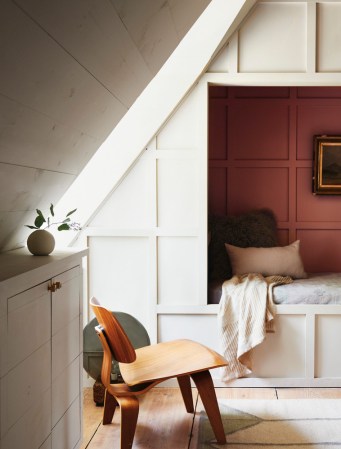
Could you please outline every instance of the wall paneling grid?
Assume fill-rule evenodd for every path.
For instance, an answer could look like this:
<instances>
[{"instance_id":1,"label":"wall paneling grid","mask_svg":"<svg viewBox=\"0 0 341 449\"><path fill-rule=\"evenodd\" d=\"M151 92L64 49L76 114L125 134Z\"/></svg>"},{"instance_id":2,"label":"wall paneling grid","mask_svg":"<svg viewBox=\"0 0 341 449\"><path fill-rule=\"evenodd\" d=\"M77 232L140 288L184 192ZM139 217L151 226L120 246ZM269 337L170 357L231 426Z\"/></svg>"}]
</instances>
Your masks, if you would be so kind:
<instances>
[{"instance_id":1,"label":"wall paneling grid","mask_svg":"<svg viewBox=\"0 0 341 449\"><path fill-rule=\"evenodd\" d=\"M341 271L340 253L341 247L341 219L340 196L320 196L312 194L313 158L313 135L338 135L341 131L341 87L211 87L210 92L209 123L209 212L218 215L243 213L258 208L267 207L275 212L278 222L280 244L286 245L300 238L302 254L306 269L311 272L328 271Z\"/></svg>"}]
</instances>

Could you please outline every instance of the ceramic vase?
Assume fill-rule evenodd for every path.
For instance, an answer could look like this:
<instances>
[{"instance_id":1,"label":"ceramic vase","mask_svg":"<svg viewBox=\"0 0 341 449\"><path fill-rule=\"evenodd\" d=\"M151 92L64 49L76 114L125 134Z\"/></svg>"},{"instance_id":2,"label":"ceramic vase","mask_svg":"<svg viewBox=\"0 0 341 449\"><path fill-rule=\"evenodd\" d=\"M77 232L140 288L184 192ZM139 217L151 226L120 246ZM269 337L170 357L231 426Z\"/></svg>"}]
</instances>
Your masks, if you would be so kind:
<instances>
[{"instance_id":1,"label":"ceramic vase","mask_svg":"<svg viewBox=\"0 0 341 449\"><path fill-rule=\"evenodd\" d=\"M32 232L29 236L27 240L27 248L33 255L38 256L45 256L50 254L54 250L55 244L55 240L53 235L49 231L39 229Z\"/></svg>"}]
</instances>

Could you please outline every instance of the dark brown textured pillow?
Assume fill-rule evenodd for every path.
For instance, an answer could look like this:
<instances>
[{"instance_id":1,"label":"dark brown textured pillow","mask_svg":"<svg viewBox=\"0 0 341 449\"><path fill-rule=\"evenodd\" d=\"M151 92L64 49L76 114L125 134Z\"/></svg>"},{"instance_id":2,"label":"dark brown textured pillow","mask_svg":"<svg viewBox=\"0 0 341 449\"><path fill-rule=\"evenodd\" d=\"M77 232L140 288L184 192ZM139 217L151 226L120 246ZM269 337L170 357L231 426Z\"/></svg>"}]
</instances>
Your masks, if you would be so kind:
<instances>
[{"instance_id":1,"label":"dark brown textured pillow","mask_svg":"<svg viewBox=\"0 0 341 449\"><path fill-rule=\"evenodd\" d=\"M278 246L277 229L277 225L275 215L271 210L265 209L261 209L237 216L210 216L208 226L211 233L211 239L208 252L208 268L209 280L217 279L222 280L231 278L232 274L231 264L225 248L225 243L243 248L250 247L269 247Z\"/></svg>"}]
</instances>

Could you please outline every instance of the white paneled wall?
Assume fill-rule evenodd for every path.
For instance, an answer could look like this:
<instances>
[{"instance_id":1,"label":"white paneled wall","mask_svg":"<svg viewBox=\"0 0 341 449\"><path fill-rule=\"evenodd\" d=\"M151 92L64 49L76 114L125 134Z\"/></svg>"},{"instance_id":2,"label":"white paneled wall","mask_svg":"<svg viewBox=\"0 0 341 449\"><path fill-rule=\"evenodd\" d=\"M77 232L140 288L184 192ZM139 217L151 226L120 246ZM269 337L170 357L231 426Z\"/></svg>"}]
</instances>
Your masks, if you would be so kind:
<instances>
[{"instance_id":1,"label":"white paneled wall","mask_svg":"<svg viewBox=\"0 0 341 449\"><path fill-rule=\"evenodd\" d=\"M158 237L158 304L163 305L198 305L198 238L188 236L176 237L165 237Z\"/></svg>"},{"instance_id":2,"label":"white paneled wall","mask_svg":"<svg viewBox=\"0 0 341 449\"><path fill-rule=\"evenodd\" d=\"M341 7L340 2L328 2L324 3L318 3L317 7L317 68L318 72L341 72L341 29L340 25L341 21Z\"/></svg>"},{"instance_id":3,"label":"white paneled wall","mask_svg":"<svg viewBox=\"0 0 341 449\"><path fill-rule=\"evenodd\" d=\"M158 159L157 168L158 209L158 224L161 228L168 227L180 227L185 228L197 226L198 208L198 172L197 161L192 159L168 159L163 158Z\"/></svg>"},{"instance_id":4,"label":"white paneled wall","mask_svg":"<svg viewBox=\"0 0 341 449\"><path fill-rule=\"evenodd\" d=\"M155 213L156 207L154 198L155 194L155 181L156 177L155 168L155 160L151 160L147 151L138 161L131 170L128 176L124 178L120 185L116 189L115 194L110 196L107 201L105 207L102 207L91 222L91 226L127 229L145 228L148 229L155 225Z\"/></svg>"},{"instance_id":5,"label":"white paneled wall","mask_svg":"<svg viewBox=\"0 0 341 449\"><path fill-rule=\"evenodd\" d=\"M161 314L158 318L158 323L159 333L158 337L160 341L168 341L175 338L184 338L193 339L194 334L197 341L210 347L214 347L216 346L219 335L216 322L216 315L197 315L193 314L192 316L187 315L169 314Z\"/></svg>"},{"instance_id":6,"label":"white paneled wall","mask_svg":"<svg viewBox=\"0 0 341 449\"><path fill-rule=\"evenodd\" d=\"M180 151L192 149L192 150L197 148L197 144L200 140L199 136L200 130L200 124L192 112L198 110L201 106L201 100L199 95L189 95L180 105L175 113L170 118L165 126L160 131L156 137L156 148L159 150L175 150Z\"/></svg>"},{"instance_id":7,"label":"white paneled wall","mask_svg":"<svg viewBox=\"0 0 341 449\"><path fill-rule=\"evenodd\" d=\"M303 2L273 2L261 2L257 6L254 12L246 21L239 34L239 72L304 72L306 68L307 34L307 3Z\"/></svg>"},{"instance_id":8,"label":"white paneled wall","mask_svg":"<svg viewBox=\"0 0 341 449\"><path fill-rule=\"evenodd\" d=\"M145 326L149 327L148 305L150 296L150 265L149 260L150 256L149 247L149 242L147 237L126 236L126 237L101 236L89 238L89 249L91 253L90 263L90 275L89 280L91 291L101 302L114 310L122 311L136 316Z\"/></svg>"},{"instance_id":9,"label":"white paneled wall","mask_svg":"<svg viewBox=\"0 0 341 449\"><path fill-rule=\"evenodd\" d=\"M101 208L82 236L87 236L90 247L90 294L102 296L111 307L129 310L144 323L148 323L147 328L153 339L166 340L172 338L184 337L196 339L220 350L215 320L217 306L206 304L207 272L207 133L208 122L207 97L209 84L240 85L341 85L341 31L341 2L287 1L265 1L258 3L239 29L226 44L198 83L153 140L130 173ZM129 266L129 277L124 273Z\"/></svg>"},{"instance_id":10,"label":"white paneled wall","mask_svg":"<svg viewBox=\"0 0 341 449\"><path fill-rule=\"evenodd\" d=\"M199 236L201 209L200 201L202 185L201 179L205 179L206 155L198 145L200 138L200 127L197 120L192 120L191 110L199 107L198 99L201 89L195 89L162 131L150 144L127 176L99 210L87 229L82 233L87 236L90 249L89 272L89 293L103 299L113 309L125 311L132 314L146 326L152 338L156 339L157 329L155 318L156 308L160 306L196 306L206 299L199 293L199 272L205 267L201 277L206 277L206 265L200 257L202 240Z\"/></svg>"}]
</instances>

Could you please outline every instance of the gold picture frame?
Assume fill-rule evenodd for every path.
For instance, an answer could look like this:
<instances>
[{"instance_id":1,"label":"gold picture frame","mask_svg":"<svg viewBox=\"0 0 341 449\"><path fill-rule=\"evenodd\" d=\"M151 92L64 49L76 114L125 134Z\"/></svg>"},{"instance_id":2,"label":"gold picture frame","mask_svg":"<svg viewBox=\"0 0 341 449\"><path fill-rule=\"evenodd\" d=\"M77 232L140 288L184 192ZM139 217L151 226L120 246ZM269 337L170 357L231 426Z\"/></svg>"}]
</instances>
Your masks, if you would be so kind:
<instances>
[{"instance_id":1,"label":"gold picture frame","mask_svg":"<svg viewBox=\"0 0 341 449\"><path fill-rule=\"evenodd\" d=\"M341 195L341 136L314 136L314 164L313 187L313 193L320 195Z\"/></svg>"}]
</instances>

